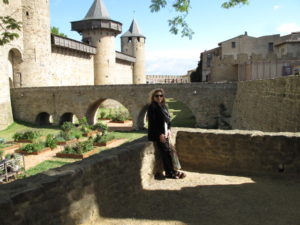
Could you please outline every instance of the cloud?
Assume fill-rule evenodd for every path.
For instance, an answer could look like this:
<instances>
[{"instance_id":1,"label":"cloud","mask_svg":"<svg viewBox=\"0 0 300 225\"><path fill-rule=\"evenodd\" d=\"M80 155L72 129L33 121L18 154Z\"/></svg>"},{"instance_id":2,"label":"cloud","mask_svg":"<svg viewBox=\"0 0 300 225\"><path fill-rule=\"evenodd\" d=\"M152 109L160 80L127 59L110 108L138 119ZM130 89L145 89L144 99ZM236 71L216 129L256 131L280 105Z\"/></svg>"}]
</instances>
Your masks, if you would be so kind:
<instances>
[{"instance_id":1,"label":"cloud","mask_svg":"<svg viewBox=\"0 0 300 225\"><path fill-rule=\"evenodd\" d=\"M199 60L201 50L180 50L169 50L159 51L161 50L154 51L150 51L146 53L147 57L146 62L146 75L183 75L187 74L187 71L196 68Z\"/></svg>"},{"instance_id":2,"label":"cloud","mask_svg":"<svg viewBox=\"0 0 300 225\"><path fill-rule=\"evenodd\" d=\"M277 27L277 31L281 33L282 34L287 34L293 32L299 31L300 30L300 26L298 24L294 23L285 23L287 24L282 24Z\"/></svg>"},{"instance_id":3,"label":"cloud","mask_svg":"<svg viewBox=\"0 0 300 225\"><path fill-rule=\"evenodd\" d=\"M283 7L279 5L274 5L273 8L273 10L278 10Z\"/></svg>"}]
</instances>

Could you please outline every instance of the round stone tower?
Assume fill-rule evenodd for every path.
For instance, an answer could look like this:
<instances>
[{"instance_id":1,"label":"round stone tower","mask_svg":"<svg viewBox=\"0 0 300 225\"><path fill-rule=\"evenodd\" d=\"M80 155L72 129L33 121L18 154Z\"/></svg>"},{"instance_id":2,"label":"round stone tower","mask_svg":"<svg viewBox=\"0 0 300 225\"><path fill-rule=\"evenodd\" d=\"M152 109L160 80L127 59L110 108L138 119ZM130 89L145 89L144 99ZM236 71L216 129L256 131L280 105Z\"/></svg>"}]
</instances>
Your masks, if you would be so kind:
<instances>
[{"instance_id":1,"label":"round stone tower","mask_svg":"<svg viewBox=\"0 0 300 225\"><path fill-rule=\"evenodd\" d=\"M142 35L137 23L134 19L129 29L126 33L121 36L121 51L126 54L128 54L135 57L136 58L136 62L134 63L133 72L133 83L136 84L141 84L146 83L145 68L145 36Z\"/></svg>"},{"instance_id":2,"label":"round stone tower","mask_svg":"<svg viewBox=\"0 0 300 225\"><path fill-rule=\"evenodd\" d=\"M22 0L22 18L23 40L23 62L21 65L21 71L20 86L24 87L37 86L49 86L51 83L51 79L49 79L49 62L51 54L50 27L50 17L49 0Z\"/></svg>"},{"instance_id":3,"label":"round stone tower","mask_svg":"<svg viewBox=\"0 0 300 225\"><path fill-rule=\"evenodd\" d=\"M94 57L94 85L112 84L113 80L112 76L115 66L116 55L115 50L115 39L116 35L120 34L122 30L122 24L116 21L111 20L104 4L102 0L95 0L89 10L84 19L80 21L76 21L71 23L72 29L80 33L83 37L83 42L87 43L95 47L96 47L96 54Z\"/></svg>"}]
</instances>

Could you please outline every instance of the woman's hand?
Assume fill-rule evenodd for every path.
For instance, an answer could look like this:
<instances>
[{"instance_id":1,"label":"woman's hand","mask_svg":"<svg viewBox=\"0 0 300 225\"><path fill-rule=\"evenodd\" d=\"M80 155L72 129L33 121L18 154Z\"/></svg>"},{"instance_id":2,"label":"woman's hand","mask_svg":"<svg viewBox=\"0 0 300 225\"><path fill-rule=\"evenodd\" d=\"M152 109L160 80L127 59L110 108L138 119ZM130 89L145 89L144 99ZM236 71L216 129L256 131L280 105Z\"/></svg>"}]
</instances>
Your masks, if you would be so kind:
<instances>
[{"instance_id":1,"label":"woman's hand","mask_svg":"<svg viewBox=\"0 0 300 225\"><path fill-rule=\"evenodd\" d=\"M166 138L170 138L171 136L171 132L170 128L167 132Z\"/></svg>"},{"instance_id":2,"label":"woman's hand","mask_svg":"<svg viewBox=\"0 0 300 225\"><path fill-rule=\"evenodd\" d=\"M162 134L158 137L160 138L160 142L165 143L166 141L166 136L163 134Z\"/></svg>"}]
</instances>

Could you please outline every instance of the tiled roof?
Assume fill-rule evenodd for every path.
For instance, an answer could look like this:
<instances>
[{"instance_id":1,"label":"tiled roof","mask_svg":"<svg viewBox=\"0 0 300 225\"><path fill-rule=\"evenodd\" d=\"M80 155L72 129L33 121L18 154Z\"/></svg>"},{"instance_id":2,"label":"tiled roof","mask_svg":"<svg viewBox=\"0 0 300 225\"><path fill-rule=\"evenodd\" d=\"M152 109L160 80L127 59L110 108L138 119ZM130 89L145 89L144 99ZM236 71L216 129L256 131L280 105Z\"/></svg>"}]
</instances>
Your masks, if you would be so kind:
<instances>
[{"instance_id":1,"label":"tiled roof","mask_svg":"<svg viewBox=\"0 0 300 225\"><path fill-rule=\"evenodd\" d=\"M109 13L108 12L103 2L103 0L95 0L91 7L90 8L84 19L84 20L95 19L110 19Z\"/></svg>"},{"instance_id":2,"label":"tiled roof","mask_svg":"<svg viewBox=\"0 0 300 225\"><path fill-rule=\"evenodd\" d=\"M128 31L123 34L122 37L144 37L145 39L145 36L141 33L138 25L136 21L134 20L133 20L130 27Z\"/></svg>"}]
</instances>

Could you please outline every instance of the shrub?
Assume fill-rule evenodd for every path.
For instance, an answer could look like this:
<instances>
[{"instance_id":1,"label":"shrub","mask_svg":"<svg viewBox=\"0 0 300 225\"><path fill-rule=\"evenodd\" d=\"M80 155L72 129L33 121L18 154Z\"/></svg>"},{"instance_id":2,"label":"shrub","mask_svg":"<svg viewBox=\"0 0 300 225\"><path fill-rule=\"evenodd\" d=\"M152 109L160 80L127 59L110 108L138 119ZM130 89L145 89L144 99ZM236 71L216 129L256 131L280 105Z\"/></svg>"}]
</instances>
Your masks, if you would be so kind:
<instances>
[{"instance_id":1,"label":"shrub","mask_svg":"<svg viewBox=\"0 0 300 225\"><path fill-rule=\"evenodd\" d=\"M64 122L62 126L61 127L61 128L63 131L68 132L75 128L75 125L71 122Z\"/></svg>"},{"instance_id":2,"label":"shrub","mask_svg":"<svg viewBox=\"0 0 300 225\"><path fill-rule=\"evenodd\" d=\"M107 112L103 110L104 111L99 112L101 113L99 114L101 119L106 119L107 117Z\"/></svg>"},{"instance_id":3,"label":"shrub","mask_svg":"<svg viewBox=\"0 0 300 225\"><path fill-rule=\"evenodd\" d=\"M89 140L88 141L77 143L75 144L77 145L71 146L66 146L64 149L63 153L70 154L82 154L86 152L90 151L94 148L93 146L93 142Z\"/></svg>"},{"instance_id":4,"label":"shrub","mask_svg":"<svg viewBox=\"0 0 300 225\"><path fill-rule=\"evenodd\" d=\"M93 142L96 143L105 143L110 141L114 139L115 139L114 135L108 134L106 135L98 135L94 138Z\"/></svg>"},{"instance_id":5,"label":"shrub","mask_svg":"<svg viewBox=\"0 0 300 225\"><path fill-rule=\"evenodd\" d=\"M37 152L41 150L45 147L45 144L43 143L30 143L32 144L28 144L22 147L21 150L26 152L29 153Z\"/></svg>"},{"instance_id":6,"label":"shrub","mask_svg":"<svg viewBox=\"0 0 300 225\"><path fill-rule=\"evenodd\" d=\"M23 140L28 140L32 141L35 140L41 136L40 132L38 131L25 131L24 133L20 132L18 132L13 135L13 139L16 141Z\"/></svg>"},{"instance_id":7,"label":"shrub","mask_svg":"<svg viewBox=\"0 0 300 225\"><path fill-rule=\"evenodd\" d=\"M84 116L83 118L79 120L79 126L80 130L82 133L86 133L90 131L91 127L88 123L87 120L86 116L85 118Z\"/></svg>"},{"instance_id":8,"label":"shrub","mask_svg":"<svg viewBox=\"0 0 300 225\"><path fill-rule=\"evenodd\" d=\"M50 134L48 134L46 138L46 147L50 147L52 149L56 148L57 146L56 140L54 135Z\"/></svg>"},{"instance_id":9,"label":"shrub","mask_svg":"<svg viewBox=\"0 0 300 225\"><path fill-rule=\"evenodd\" d=\"M92 126L92 130L96 130L102 132L102 134L106 134L108 131L108 126L106 124L100 123L96 123L96 124Z\"/></svg>"}]
</instances>

